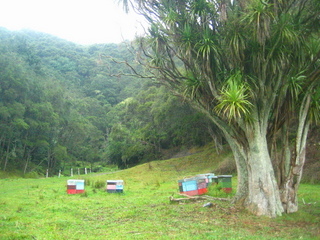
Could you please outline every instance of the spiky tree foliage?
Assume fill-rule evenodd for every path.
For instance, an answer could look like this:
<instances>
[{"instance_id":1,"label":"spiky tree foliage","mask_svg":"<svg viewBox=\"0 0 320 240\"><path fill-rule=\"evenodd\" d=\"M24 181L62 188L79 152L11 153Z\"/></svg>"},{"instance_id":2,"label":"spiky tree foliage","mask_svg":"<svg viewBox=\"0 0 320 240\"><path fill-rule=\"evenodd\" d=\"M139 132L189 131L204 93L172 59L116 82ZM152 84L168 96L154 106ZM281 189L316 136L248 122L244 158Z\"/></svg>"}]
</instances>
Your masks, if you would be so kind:
<instances>
[{"instance_id":1,"label":"spiky tree foliage","mask_svg":"<svg viewBox=\"0 0 320 240\"><path fill-rule=\"evenodd\" d=\"M319 108L319 58L320 54L319 41L319 20L320 2L316 0L232 0L122 0L125 4L130 5L150 22L150 30L148 36L140 40L140 62L147 66L152 77L165 84L173 91L191 102L194 107L203 112L222 130L234 154L238 172L238 187L235 201L257 215L277 216L285 212L293 212L297 210L296 192L300 182L305 156L306 139L310 120L319 120L319 112L313 109Z\"/></svg>"}]
</instances>

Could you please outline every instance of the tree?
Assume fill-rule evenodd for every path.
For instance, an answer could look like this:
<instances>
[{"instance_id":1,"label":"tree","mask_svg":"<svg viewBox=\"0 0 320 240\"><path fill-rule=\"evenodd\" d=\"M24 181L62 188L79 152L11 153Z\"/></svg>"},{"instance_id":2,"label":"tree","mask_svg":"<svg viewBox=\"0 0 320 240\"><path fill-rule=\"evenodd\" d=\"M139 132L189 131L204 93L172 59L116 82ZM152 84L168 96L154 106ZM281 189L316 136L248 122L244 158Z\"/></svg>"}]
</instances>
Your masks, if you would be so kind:
<instances>
[{"instance_id":1,"label":"tree","mask_svg":"<svg viewBox=\"0 0 320 240\"><path fill-rule=\"evenodd\" d=\"M319 61L320 54L319 35L319 19L320 3L316 0L291 0L287 1L271 0L264 1L258 0L197 0L121 0L126 7L131 6L148 20L150 24L148 37L139 39L140 53L137 59L148 68L150 78L156 79L170 88L173 92L190 101L193 107L204 113L219 127L232 150L236 162L238 175L238 185L235 202L257 215L275 217L285 212L293 212L297 210L296 197L304 163L307 132L312 119L319 119L318 112L312 110L313 105L316 109L319 105ZM278 154L280 148L285 150L282 155ZM292 150L291 140L295 143ZM294 128L298 131L290 131Z\"/></svg>"}]
</instances>

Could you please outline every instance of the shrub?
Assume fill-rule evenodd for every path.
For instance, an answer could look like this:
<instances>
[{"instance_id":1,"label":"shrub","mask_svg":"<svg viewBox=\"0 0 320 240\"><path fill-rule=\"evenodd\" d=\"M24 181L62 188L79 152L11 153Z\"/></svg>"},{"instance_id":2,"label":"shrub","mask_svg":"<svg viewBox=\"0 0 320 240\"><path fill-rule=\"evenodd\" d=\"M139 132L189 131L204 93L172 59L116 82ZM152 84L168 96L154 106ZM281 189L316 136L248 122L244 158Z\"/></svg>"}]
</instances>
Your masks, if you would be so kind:
<instances>
[{"instance_id":1,"label":"shrub","mask_svg":"<svg viewBox=\"0 0 320 240\"><path fill-rule=\"evenodd\" d=\"M93 187L96 189L100 189L105 187L105 182L100 180L99 180L95 182Z\"/></svg>"}]
</instances>

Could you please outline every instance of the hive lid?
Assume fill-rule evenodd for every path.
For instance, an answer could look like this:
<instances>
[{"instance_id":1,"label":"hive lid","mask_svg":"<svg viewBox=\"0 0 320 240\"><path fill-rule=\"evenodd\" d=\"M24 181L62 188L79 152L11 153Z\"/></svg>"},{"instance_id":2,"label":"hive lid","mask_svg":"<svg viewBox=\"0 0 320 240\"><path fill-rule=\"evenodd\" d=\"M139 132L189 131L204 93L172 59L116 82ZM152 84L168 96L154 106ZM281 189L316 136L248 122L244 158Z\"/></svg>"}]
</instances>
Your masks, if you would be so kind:
<instances>
[{"instance_id":1,"label":"hive lid","mask_svg":"<svg viewBox=\"0 0 320 240\"><path fill-rule=\"evenodd\" d=\"M68 181L67 179L67 184L70 185L76 185L76 183L84 183L85 180L79 180L73 179L69 179Z\"/></svg>"}]
</instances>

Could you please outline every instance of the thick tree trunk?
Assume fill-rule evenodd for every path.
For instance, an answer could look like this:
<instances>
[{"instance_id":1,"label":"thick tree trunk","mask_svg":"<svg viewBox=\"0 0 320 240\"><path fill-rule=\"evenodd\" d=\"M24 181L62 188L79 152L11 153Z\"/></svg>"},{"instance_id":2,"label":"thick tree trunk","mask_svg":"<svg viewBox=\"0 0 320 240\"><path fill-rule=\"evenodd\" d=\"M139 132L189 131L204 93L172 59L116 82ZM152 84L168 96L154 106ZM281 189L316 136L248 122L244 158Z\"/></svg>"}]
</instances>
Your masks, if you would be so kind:
<instances>
[{"instance_id":1,"label":"thick tree trunk","mask_svg":"<svg viewBox=\"0 0 320 240\"><path fill-rule=\"evenodd\" d=\"M237 159L237 165L238 177L242 180L238 182L238 191L235 200L250 212L256 215L272 217L280 216L284 211L281 203L279 190L272 165L267 146L266 137L262 134L255 134L255 136L250 140L248 149L244 151L239 150L233 153ZM243 156L238 156L240 152Z\"/></svg>"},{"instance_id":2,"label":"thick tree trunk","mask_svg":"<svg viewBox=\"0 0 320 240\"><path fill-rule=\"evenodd\" d=\"M281 203L279 189L276 181L274 172L269 154L267 145L266 140L264 136L256 136L253 142L249 143L250 147L249 146L248 163L248 185L249 192L245 204L246 208L251 212L257 215L263 215L267 216L272 217L280 216L284 210Z\"/></svg>"},{"instance_id":3,"label":"thick tree trunk","mask_svg":"<svg viewBox=\"0 0 320 240\"><path fill-rule=\"evenodd\" d=\"M239 131L239 135L246 131L246 136L236 136L232 131L232 129L216 120L215 118L211 118L223 132L226 139L233 152L237 167L238 183L236 195L234 199L234 203L243 207L255 215L273 217L281 216L284 211L282 205L280 198L279 188L276 180L274 171L269 153L266 135L266 128L260 120L251 124L252 129L250 131L249 126L243 126L243 132Z\"/></svg>"}]
</instances>

